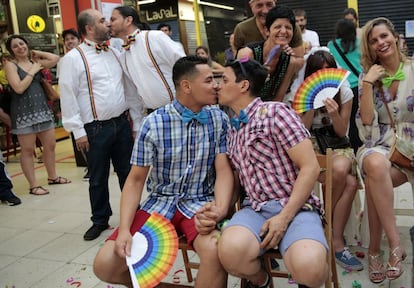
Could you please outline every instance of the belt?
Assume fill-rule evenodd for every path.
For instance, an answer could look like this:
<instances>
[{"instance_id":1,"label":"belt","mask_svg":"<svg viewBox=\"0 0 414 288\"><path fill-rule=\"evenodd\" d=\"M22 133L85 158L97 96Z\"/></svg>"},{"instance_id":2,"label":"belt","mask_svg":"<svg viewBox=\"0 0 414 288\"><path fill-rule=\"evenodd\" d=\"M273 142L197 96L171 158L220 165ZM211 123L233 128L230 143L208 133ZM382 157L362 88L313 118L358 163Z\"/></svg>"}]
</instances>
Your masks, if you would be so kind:
<instances>
[{"instance_id":1,"label":"belt","mask_svg":"<svg viewBox=\"0 0 414 288\"><path fill-rule=\"evenodd\" d=\"M85 127L95 125L104 125L109 124L115 121L118 121L125 118L126 119L128 115L128 111L124 111L126 112L121 113L121 115L112 118L107 120L95 120L92 122L88 123L84 125Z\"/></svg>"}]
</instances>

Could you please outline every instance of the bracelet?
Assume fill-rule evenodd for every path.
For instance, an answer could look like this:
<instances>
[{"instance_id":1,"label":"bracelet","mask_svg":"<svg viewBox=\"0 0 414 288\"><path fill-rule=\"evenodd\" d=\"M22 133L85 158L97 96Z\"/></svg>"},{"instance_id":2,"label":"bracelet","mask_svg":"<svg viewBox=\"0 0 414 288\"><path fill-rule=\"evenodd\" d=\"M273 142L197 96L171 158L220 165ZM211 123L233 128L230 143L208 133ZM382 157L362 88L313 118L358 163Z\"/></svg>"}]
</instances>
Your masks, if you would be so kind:
<instances>
[{"instance_id":1,"label":"bracelet","mask_svg":"<svg viewBox=\"0 0 414 288\"><path fill-rule=\"evenodd\" d=\"M364 80L361 81L364 83L366 83L371 85L374 86L374 83L370 81Z\"/></svg>"}]
</instances>

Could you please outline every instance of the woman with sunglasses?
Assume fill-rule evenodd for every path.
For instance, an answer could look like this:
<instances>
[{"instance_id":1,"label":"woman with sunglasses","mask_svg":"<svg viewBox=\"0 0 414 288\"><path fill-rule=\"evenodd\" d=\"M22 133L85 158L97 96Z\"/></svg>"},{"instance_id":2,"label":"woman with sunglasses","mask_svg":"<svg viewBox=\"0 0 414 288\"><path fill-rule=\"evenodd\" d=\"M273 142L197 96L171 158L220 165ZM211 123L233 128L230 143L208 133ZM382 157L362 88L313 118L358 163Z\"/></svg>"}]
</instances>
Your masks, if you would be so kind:
<instances>
[{"instance_id":1,"label":"woman with sunglasses","mask_svg":"<svg viewBox=\"0 0 414 288\"><path fill-rule=\"evenodd\" d=\"M406 256L405 249L402 245L394 214L393 188L407 182L414 183L414 172L389 162L390 148L395 140L395 132L402 139L413 145L414 137L414 94L414 63L406 58L399 48L399 37L392 23L386 18L380 17L370 21L364 26L361 41L361 64L363 68L363 73L360 77L359 111L356 116L356 121L363 145L358 151L357 155L358 163L364 178L368 212L370 240L368 249L369 273L369 280L374 283L381 283L387 278L391 280L397 279L403 272L402 262ZM384 266L381 251L381 240L383 229L388 240L389 250L388 263ZM395 122L396 131L392 127L391 122Z\"/></svg>"},{"instance_id":2,"label":"woman with sunglasses","mask_svg":"<svg viewBox=\"0 0 414 288\"><path fill-rule=\"evenodd\" d=\"M269 11L266 17L266 26L269 32L269 36L267 40L250 44L246 47L239 50L237 58L242 59L247 58L254 59L267 67L269 72L269 76L262 89L260 95L261 99L265 101L278 101L283 102L295 75L302 66L303 62L292 58L295 56L292 49L289 44L292 39L296 24L295 16L292 10L284 6L276 6Z\"/></svg>"}]
</instances>

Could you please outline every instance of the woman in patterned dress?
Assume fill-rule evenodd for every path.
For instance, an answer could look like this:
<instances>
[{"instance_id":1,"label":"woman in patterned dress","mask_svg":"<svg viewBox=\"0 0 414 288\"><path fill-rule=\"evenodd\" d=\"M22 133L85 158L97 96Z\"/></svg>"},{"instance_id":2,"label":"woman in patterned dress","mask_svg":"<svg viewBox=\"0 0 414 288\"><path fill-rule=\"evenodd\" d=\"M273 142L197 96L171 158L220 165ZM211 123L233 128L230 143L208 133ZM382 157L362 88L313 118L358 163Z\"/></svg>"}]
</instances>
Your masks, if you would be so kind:
<instances>
[{"instance_id":1,"label":"woman in patterned dress","mask_svg":"<svg viewBox=\"0 0 414 288\"><path fill-rule=\"evenodd\" d=\"M369 278L371 282L380 283L386 279L392 280L397 279L403 273L402 262L406 256L405 249L402 245L396 223L393 207L393 188L407 182L414 183L414 173L392 163L388 160L390 149L395 139L394 130L391 126L391 119L387 110L387 105L396 124L397 135L402 138L412 143L414 138L414 64L399 51L399 38L391 22L386 18L381 18L372 19L364 26L361 41L361 62L363 69L359 83L359 110L356 116L356 121L363 145L358 151L357 155L358 163L364 178L367 200L370 240L368 251L369 255ZM388 240L389 248L388 263L384 266L380 248L383 229Z\"/></svg>"}]
</instances>

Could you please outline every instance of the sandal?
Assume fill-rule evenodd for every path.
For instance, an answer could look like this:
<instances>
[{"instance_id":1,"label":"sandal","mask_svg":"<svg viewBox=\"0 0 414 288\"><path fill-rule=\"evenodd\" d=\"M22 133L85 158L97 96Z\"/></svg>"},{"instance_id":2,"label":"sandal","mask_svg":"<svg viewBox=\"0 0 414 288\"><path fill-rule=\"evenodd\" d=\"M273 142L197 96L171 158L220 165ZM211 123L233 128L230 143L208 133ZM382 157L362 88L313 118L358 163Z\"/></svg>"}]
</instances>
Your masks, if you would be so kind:
<instances>
[{"instance_id":1,"label":"sandal","mask_svg":"<svg viewBox=\"0 0 414 288\"><path fill-rule=\"evenodd\" d=\"M48 183L49 185L62 184L67 184L72 182L69 179L59 176L54 179L52 179L48 178Z\"/></svg>"},{"instance_id":2,"label":"sandal","mask_svg":"<svg viewBox=\"0 0 414 288\"><path fill-rule=\"evenodd\" d=\"M389 259L387 265L387 270L386 275L389 280L394 280L400 277L404 271L402 267L401 262L405 259L407 255L405 251L401 246L397 246L391 251L389 255Z\"/></svg>"},{"instance_id":3,"label":"sandal","mask_svg":"<svg viewBox=\"0 0 414 288\"><path fill-rule=\"evenodd\" d=\"M382 283L385 279L386 278L384 266L382 257L380 254L376 255L370 255L369 253L368 257L369 265L369 280L373 283L377 284Z\"/></svg>"},{"instance_id":4,"label":"sandal","mask_svg":"<svg viewBox=\"0 0 414 288\"><path fill-rule=\"evenodd\" d=\"M36 196L40 196L49 194L49 191L41 186L35 186L37 187L33 187L29 189L29 194L36 195ZM42 192L39 192L40 191Z\"/></svg>"}]
</instances>

